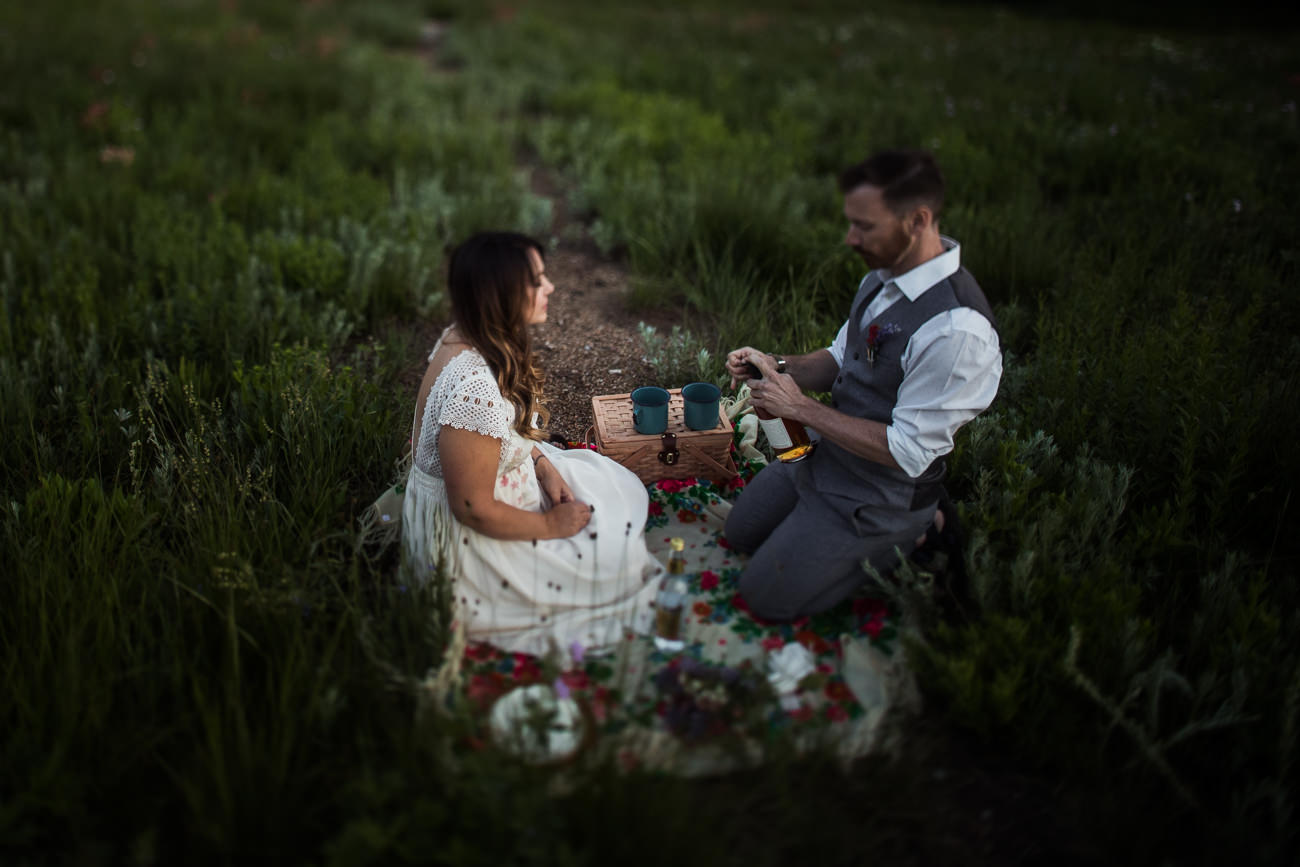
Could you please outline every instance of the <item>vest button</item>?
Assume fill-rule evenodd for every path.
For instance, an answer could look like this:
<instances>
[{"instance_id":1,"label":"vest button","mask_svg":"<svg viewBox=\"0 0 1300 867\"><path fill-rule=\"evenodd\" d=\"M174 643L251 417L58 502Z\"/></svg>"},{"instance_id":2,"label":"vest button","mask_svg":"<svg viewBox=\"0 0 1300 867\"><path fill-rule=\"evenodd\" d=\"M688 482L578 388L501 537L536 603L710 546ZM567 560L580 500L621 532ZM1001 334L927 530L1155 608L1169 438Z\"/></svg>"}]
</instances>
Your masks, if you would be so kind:
<instances>
[{"instance_id":1,"label":"vest button","mask_svg":"<svg viewBox=\"0 0 1300 867\"><path fill-rule=\"evenodd\" d=\"M853 355L854 360L858 360L859 358L859 353L855 352Z\"/></svg>"},{"instance_id":2,"label":"vest button","mask_svg":"<svg viewBox=\"0 0 1300 867\"><path fill-rule=\"evenodd\" d=\"M843 376L838 376L836 382L838 383L842 383Z\"/></svg>"}]
</instances>

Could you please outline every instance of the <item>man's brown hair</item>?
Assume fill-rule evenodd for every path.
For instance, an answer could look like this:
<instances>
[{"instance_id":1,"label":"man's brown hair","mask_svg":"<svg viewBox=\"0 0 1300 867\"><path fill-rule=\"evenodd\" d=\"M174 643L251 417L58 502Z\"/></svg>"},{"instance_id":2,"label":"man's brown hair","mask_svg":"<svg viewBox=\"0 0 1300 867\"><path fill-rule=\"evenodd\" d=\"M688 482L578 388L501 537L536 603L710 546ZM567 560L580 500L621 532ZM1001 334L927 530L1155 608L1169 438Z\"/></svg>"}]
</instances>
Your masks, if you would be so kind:
<instances>
[{"instance_id":1,"label":"man's brown hair","mask_svg":"<svg viewBox=\"0 0 1300 867\"><path fill-rule=\"evenodd\" d=\"M934 155L922 150L890 150L877 151L864 161L846 168L839 176L839 186L842 193L846 194L863 185L875 186L881 190L884 203L900 218L919 205L928 206L937 220L944 201L944 180Z\"/></svg>"}]
</instances>

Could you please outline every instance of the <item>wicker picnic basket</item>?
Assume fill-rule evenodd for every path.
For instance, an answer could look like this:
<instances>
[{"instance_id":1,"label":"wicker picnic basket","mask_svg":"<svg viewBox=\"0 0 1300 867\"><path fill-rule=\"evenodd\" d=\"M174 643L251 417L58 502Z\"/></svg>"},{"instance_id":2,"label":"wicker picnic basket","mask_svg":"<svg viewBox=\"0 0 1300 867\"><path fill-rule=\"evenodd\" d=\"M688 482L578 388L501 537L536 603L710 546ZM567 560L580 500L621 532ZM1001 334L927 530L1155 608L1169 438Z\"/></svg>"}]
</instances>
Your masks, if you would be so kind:
<instances>
[{"instance_id":1,"label":"wicker picnic basket","mask_svg":"<svg viewBox=\"0 0 1300 867\"><path fill-rule=\"evenodd\" d=\"M733 480L739 475L730 454L733 431L732 424L720 408L717 426L712 430L698 431L687 428L684 421L681 389L669 389L670 397L667 428L664 434L647 435L638 433L633 427L631 393L599 395L592 398L594 424L588 435L594 430L594 443L598 451L630 469L645 483L666 479L707 478L721 485Z\"/></svg>"}]
</instances>

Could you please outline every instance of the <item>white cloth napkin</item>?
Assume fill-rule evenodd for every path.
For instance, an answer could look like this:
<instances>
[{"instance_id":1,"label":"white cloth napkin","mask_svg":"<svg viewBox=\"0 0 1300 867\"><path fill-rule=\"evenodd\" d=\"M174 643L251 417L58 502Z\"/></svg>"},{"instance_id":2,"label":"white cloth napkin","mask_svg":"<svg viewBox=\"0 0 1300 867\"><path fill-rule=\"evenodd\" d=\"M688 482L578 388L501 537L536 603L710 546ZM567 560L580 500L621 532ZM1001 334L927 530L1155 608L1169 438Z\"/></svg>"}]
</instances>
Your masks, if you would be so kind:
<instances>
[{"instance_id":1,"label":"white cloth napkin","mask_svg":"<svg viewBox=\"0 0 1300 867\"><path fill-rule=\"evenodd\" d=\"M740 456L766 464L766 458L756 446L759 428L757 418L750 402L750 392L748 383L742 383L739 387L735 398L722 398L721 402L725 413L741 434L737 445Z\"/></svg>"},{"instance_id":2,"label":"white cloth napkin","mask_svg":"<svg viewBox=\"0 0 1300 867\"><path fill-rule=\"evenodd\" d=\"M790 643L768 656L769 670L768 679L780 698L781 705L786 708L797 707L799 703L796 693L801 680L815 670L814 655L800 643Z\"/></svg>"}]
</instances>

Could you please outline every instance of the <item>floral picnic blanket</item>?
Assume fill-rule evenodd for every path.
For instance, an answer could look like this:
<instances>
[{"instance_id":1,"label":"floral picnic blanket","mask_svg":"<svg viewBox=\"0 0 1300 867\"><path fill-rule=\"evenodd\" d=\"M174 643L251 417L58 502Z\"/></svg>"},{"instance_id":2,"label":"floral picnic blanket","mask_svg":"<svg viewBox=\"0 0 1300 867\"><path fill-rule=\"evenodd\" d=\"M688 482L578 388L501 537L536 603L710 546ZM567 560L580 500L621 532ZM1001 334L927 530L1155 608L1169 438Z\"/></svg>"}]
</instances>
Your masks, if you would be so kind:
<instances>
[{"instance_id":1,"label":"floral picnic blanket","mask_svg":"<svg viewBox=\"0 0 1300 867\"><path fill-rule=\"evenodd\" d=\"M761 762L769 750L792 744L798 749L830 748L847 761L879 747L881 721L890 708L910 702L914 694L899 645L897 619L883 600L865 590L828 612L786 624L765 623L751 614L736 588L746 558L730 548L721 530L733 498L762 463L741 461L741 480L724 490L707 480L665 480L649 485L650 502L646 533L649 550L667 564L674 536L684 539L689 592L683 615L681 650L662 650L652 637L627 633L615 651L596 657L577 648L563 671L545 660L472 642L465 647L458 679L469 704L487 714L499 698L519 686L551 683L556 693L580 702L592 729L582 755L616 762L625 769L644 768L689 775L716 773Z\"/></svg>"}]
</instances>

